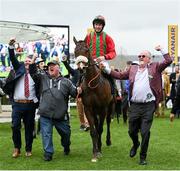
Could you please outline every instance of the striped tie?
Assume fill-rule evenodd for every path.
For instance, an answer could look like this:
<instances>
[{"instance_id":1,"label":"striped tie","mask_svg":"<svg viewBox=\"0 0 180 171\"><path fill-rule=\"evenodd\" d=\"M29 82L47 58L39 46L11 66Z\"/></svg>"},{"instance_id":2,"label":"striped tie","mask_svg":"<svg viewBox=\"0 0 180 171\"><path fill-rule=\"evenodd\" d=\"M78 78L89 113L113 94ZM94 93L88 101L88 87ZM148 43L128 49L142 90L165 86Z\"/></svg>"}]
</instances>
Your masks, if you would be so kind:
<instances>
[{"instance_id":1,"label":"striped tie","mask_svg":"<svg viewBox=\"0 0 180 171\"><path fill-rule=\"evenodd\" d=\"M25 97L28 98L30 94L29 89L29 82L28 73L26 73L25 76L24 85L24 89Z\"/></svg>"}]
</instances>

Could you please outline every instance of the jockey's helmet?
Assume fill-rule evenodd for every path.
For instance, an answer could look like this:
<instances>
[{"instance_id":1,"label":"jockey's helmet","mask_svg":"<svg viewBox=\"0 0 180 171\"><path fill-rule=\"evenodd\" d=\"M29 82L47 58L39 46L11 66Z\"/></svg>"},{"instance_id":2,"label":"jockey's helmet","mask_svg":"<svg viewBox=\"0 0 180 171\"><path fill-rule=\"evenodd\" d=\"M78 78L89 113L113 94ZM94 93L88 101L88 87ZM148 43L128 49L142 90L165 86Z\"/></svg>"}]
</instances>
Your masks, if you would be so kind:
<instances>
[{"instance_id":1,"label":"jockey's helmet","mask_svg":"<svg viewBox=\"0 0 180 171\"><path fill-rule=\"evenodd\" d=\"M99 15L95 17L93 21L93 27L95 23L98 23L103 24L103 28L105 25L105 18L101 15Z\"/></svg>"}]
</instances>

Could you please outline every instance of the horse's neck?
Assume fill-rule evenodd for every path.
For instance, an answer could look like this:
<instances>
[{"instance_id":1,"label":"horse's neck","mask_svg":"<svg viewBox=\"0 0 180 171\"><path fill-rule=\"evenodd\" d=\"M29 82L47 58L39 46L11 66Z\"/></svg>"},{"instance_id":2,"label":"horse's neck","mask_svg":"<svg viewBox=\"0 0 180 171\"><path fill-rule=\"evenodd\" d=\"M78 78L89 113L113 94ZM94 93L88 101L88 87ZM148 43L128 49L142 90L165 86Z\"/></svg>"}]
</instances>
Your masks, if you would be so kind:
<instances>
[{"instance_id":1,"label":"horse's neck","mask_svg":"<svg viewBox=\"0 0 180 171\"><path fill-rule=\"evenodd\" d=\"M89 63L90 66L87 68L87 75L89 76L93 76L97 74L98 72L99 74L99 69L97 65L97 63L96 65L94 60L90 55L90 53L88 57Z\"/></svg>"},{"instance_id":2,"label":"horse's neck","mask_svg":"<svg viewBox=\"0 0 180 171\"><path fill-rule=\"evenodd\" d=\"M94 64L92 65L86 69L86 73L85 76L87 80L94 78L100 71L98 67Z\"/></svg>"}]
</instances>

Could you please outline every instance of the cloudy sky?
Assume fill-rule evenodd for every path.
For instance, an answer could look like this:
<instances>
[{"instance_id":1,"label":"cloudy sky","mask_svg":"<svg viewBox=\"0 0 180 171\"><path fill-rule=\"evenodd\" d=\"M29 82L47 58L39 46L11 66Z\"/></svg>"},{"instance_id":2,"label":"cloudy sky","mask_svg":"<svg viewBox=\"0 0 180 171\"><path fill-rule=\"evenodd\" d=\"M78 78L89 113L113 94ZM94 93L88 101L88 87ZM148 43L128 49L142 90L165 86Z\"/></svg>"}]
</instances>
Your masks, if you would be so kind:
<instances>
[{"instance_id":1,"label":"cloudy sky","mask_svg":"<svg viewBox=\"0 0 180 171\"><path fill-rule=\"evenodd\" d=\"M147 49L154 53L154 46L158 44L162 44L164 48L167 48L168 38L168 24L179 24L179 42L180 40L180 0L105 0L80 1L76 0L27 0L0 0L0 20L16 21L20 22L44 24L66 25L70 25L70 48L73 52L74 45L72 41L73 35L78 39L83 39L86 34L87 28L92 27L92 21L94 17L100 14L106 18L106 25L104 31L108 33L114 40L116 45L116 49L118 53L131 54L137 54L142 50ZM179 43L179 52L180 50L180 41Z\"/></svg>"}]
</instances>

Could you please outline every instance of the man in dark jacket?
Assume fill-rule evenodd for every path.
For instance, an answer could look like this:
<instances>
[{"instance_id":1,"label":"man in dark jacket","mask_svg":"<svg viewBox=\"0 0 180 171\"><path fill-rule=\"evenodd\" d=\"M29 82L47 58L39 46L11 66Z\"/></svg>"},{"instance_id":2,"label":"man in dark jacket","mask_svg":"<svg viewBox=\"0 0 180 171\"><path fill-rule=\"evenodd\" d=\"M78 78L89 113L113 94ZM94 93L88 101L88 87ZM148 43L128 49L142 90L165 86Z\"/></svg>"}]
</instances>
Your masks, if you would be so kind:
<instances>
[{"instance_id":1,"label":"man in dark jacket","mask_svg":"<svg viewBox=\"0 0 180 171\"><path fill-rule=\"evenodd\" d=\"M21 141L21 119L23 119L25 130L25 140L26 144L25 148L26 152L25 156L29 157L32 155L32 151L33 135L34 125L35 111L38 105L38 80L33 80L30 74L29 73L29 66L31 63L31 59L27 56L24 62L25 63L20 63L15 56L14 47L15 40L13 39L12 39L9 44L9 49L8 47L10 59L14 70L11 70L10 74L6 80L6 82L4 86L3 87L4 92L9 95L10 98L12 103L12 137L14 144L14 151L12 155L12 157L16 158L20 156L20 151L22 142Z\"/></svg>"},{"instance_id":2,"label":"man in dark jacket","mask_svg":"<svg viewBox=\"0 0 180 171\"><path fill-rule=\"evenodd\" d=\"M176 65L175 68L175 72L174 72L170 74L170 79L169 77L171 86L170 93L170 98L172 101L172 103L174 103L174 99L176 95L176 83L178 79L178 78L180 75L180 69L179 65Z\"/></svg>"},{"instance_id":3,"label":"man in dark jacket","mask_svg":"<svg viewBox=\"0 0 180 171\"><path fill-rule=\"evenodd\" d=\"M176 113L179 112L180 112L180 75L176 83L176 92L173 104L171 111L170 118L171 121L173 121Z\"/></svg>"},{"instance_id":4,"label":"man in dark jacket","mask_svg":"<svg viewBox=\"0 0 180 171\"><path fill-rule=\"evenodd\" d=\"M35 77L39 78L41 83L41 95L38 113L40 116L40 121L42 137L44 152L44 160L47 161L51 161L54 151L52 139L53 127L54 125L56 129L61 136L61 143L64 148L64 155L68 155L70 151L70 136L71 132L69 123L68 108L69 95L73 96L71 97L76 97L77 93L80 90L74 86L70 80L61 76L59 63L57 61L53 60L47 64L48 66L48 71L43 73L44 72L37 72L37 69L35 64L30 66L30 73Z\"/></svg>"},{"instance_id":5,"label":"man in dark jacket","mask_svg":"<svg viewBox=\"0 0 180 171\"><path fill-rule=\"evenodd\" d=\"M131 139L132 139L133 145L130 151L130 157L134 157L138 148L140 144L138 136L138 132L140 131L142 139L141 143L140 160L139 165L146 165L147 163L146 159L147 155L148 147L150 136L150 130L153 120L153 116L156 108L160 101L162 101L162 71L168 66L172 63L172 59L168 53L164 53L161 46L157 46L155 49L162 52L164 59L162 62L151 62L151 53L146 50L141 52L139 56L138 55L139 61L139 65L132 65L127 71L121 72L117 72L112 70L106 66L105 71L110 74L113 78L120 79L129 79L130 83L130 102L131 104L129 110L129 130L128 132Z\"/></svg>"}]
</instances>

